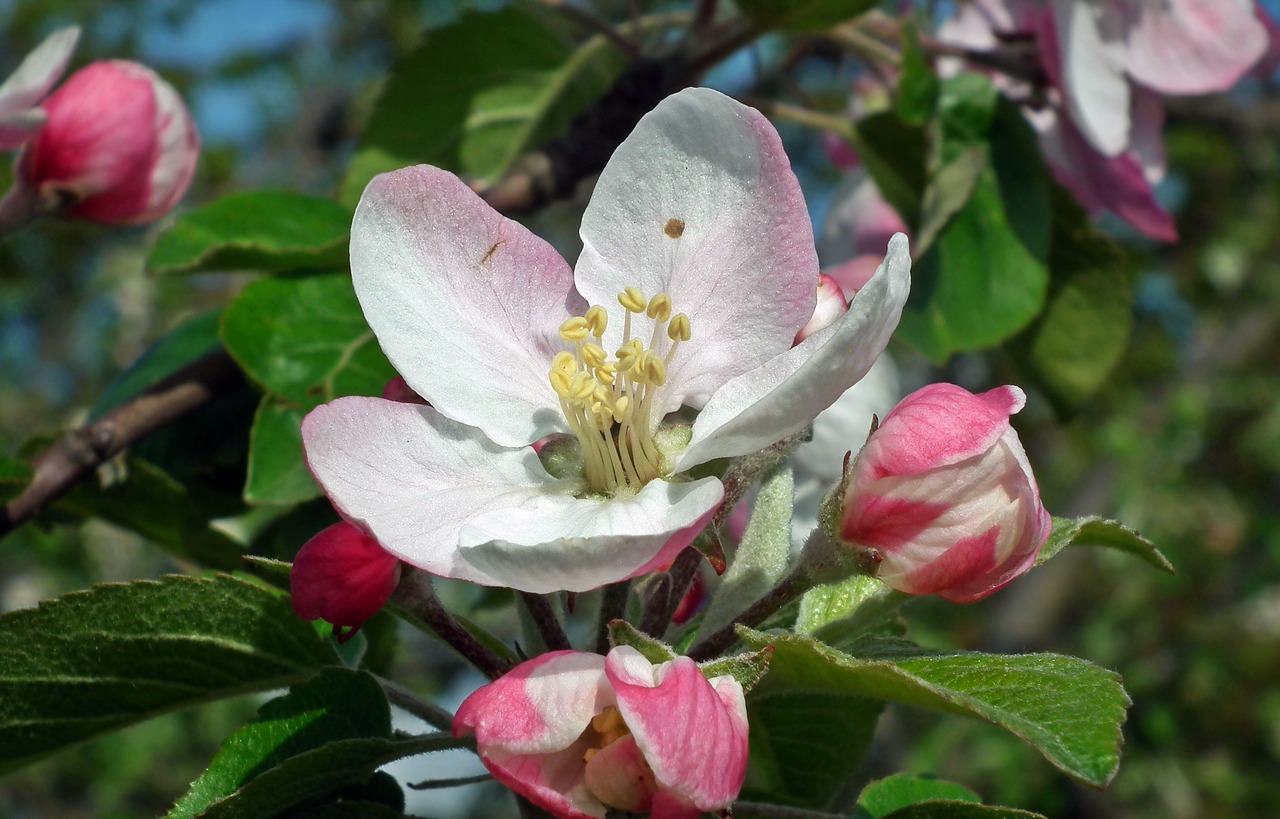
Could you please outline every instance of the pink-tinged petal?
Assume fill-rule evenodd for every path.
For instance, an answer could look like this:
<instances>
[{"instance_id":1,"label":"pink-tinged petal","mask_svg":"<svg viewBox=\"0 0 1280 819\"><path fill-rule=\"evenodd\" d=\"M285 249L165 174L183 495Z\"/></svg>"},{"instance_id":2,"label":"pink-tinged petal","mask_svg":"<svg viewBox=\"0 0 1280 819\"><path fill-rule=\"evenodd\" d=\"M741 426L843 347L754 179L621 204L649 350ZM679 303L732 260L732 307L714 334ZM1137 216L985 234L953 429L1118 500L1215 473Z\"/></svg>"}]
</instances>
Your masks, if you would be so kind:
<instances>
[{"instance_id":1,"label":"pink-tinged petal","mask_svg":"<svg viewBox=\"0 0 1280 819\"><path fill-rule=\"evenodd\" d=\"M802 429L820 412L835 402L846 390L864 376L884 349L897 325L910 288L910 255L906 237L900 234L890 242L888 252L877 273L853 299L847 312L835 323L757 369L736 378L717 391L695 420L690 444L677 461L677 472L716 458L736 456L756 451Z\"/></svg>"},{"instance_id":2,"label":"pink-tinged petal","mask_svg":"<svg viewBox=\"0 0 1280 819\"><path fill-rule=\"evenodd\" d=\"M1229 89L1262 57L1268 46L1268 35L1265 27L1255 14L1252 1L1228 0L1123 0L1128 33L1128 72L1135 81L1163 94L1205 94Z\"/></svg>"},{"instance_id":3,"label":"pink-tinged petal","mask_svg":"<svg viewBox=\"0 0 1280 819\"><path fill-rule=\"evenodd\" d=\"M155 127L158 134L158 153L150 175L150 190L146 208L131 218L130 223L145 223L156 219L172 210L184 196L194 175L200 152L200 139L194 120L177 91L168 83L153 74L153 84L157 107Z\"/></svg>"},{"instance_id":4,"label":"pink-tinged petal","mask_svg":"<svg viewBox=\"0 0 1280 819\"><path fill-rule=\"evenodd\" d=\"M585 783L583 757L589 746L581 740L563 751L547 754L515 755L500 751L489 753L481 752L481 760L494 778L512 790L548 812L557 819L605 819L608 809L591 794Z\"/></svg>"},{"instance_id":5,"label":"pink-tinged petal","mask_svg":"<svg viewBox=\"0 0 1280 819\"><path fill-rule=\"evenodd\" d=\"M833 277L823 274L819 279L817 290L817 301L814 313L810 320L796 335L792 345L799 343L809 336L833 324L848 308L846 297L840 285Z\"/></svg>"},{"instance_id":6,"label":"pink-tinged petal","mask_svg":"<svg viewBox=\"0 0 1280 819\"><path fill-rule=\"evenodd\" d=\"M848 542L885 551L901 549L914 541L940 517L952 508L950 505L911 498L903 498L866 494L852 496L846 507L844 525L839 535Z\"/></svg>"},{"instance_id":7,"label":"pink-tinged petal","mask_svg":"<svg viewBox=\"0 0 1280 819\"><path fill-rule=\"evenodd\" d=\"M716 477L683 483L653 480L632 497L603 500L596 498L576 498L570 494L546 492L518 506L511 504L475 516L460 532L460 557L479 574L498 579L500 584L523 591L542 593L562 590L582 592L637 575L668 562L693 539L723 499L723 487Z\"/></svg>"},{"instance_id":8,"label":"pink-tinged petal","mask_svg":"<svg viewBox=\"0 0 1280 819\"><path fill-rule=\"evenodd\" d=\"M597 654L577 651L553 651L522 663L498 679L476 690L459 706L452 731L456 737L474 733L481 748L498 748L513 754L549 753L562 750L573 744L586 729L593 717L615 703L613 691L606 681L604 658Z\"/></svg>"},{"instance_id":9,"label":"pink-tinged petal","mask_svg":"<svg viewBox=\"0 0 1280 819\"><path fill-rule=\"evenodd\" d=\"M400 575L400 560L380 547L376 540L349 523L341 522L325 529L310 539L297 553L290 572L291 598L295 612L304 619L312 620L322 618L334 626L356 629L383 607L398 583Z\"/></svg>"},{"instance_id":10,"label":"pink-tinged petal","mask_svg":"<svg viewBox=\"0 0 1280 819\"><path fill-rule=\"evenodd\" d=\"M32 107L47 95L64 71L77 42L80 32L79 28L74 26L55 31L30 53L0 87L0 118ZM11 146L6 146L2 150L9 150Z\"/></svg>"},{"instance_id":11,"label":"pink-tinged petal","mask_svg":"<svg viewBox=\"0 0 1280 819\"><path fill-rule=\"evenodd\" d=\"M387 357L413 390L450 418L482 429L491 439L506 446L523 446L563 427L558 400L547 379L551 358L564 346L558 336L559 325L571 314L580 314L586 308L574 290L570 267L548 243L492 209L453 174L430 166L416 166L377 176L366 189L354 217L351 239L352 278L365 315Z\"/></svg>"},{"instance_id":12,"label":"pink-tinged petal","mask_svg":"<svg viewBox=\"0 0 1280 819\"><path fill-rule=\"evenodd\" d=\"M504 449L487 440L478 429L454 422L429 407L365 397L345 397L314 409L302 423L303 448L310 470L343 516L369 531L387 551L432 574L490 585L507 585L507 577L495 577L476 568L460 555L458 534L468 522L484 512L524 504L536 504L555 482L544 470L532 448Z\"/></svg>"},{"instance_id":13,"label":"pink-tinged petal","mask_svg":"<svg viewBox=\"0 0 1280 819\"><path fill-rule=\"evenodd\" d=\"M977 535L957 540L944 552L932 561L919 566L901 576L893 587L911 594L931 594L944 592L952 586L968 584L990 572L997 565L995 552L1000 529L993 527ZM886 583L893 579L885 576Z\"/></svg>"},{"instance_id":14,"label":"pink-tinged petal","mask_svg":"<svg viewBox=\"0 0 1280 819\"><path fill-rule=\"evenodd\" d=\"M427 403L424 399L411 389L405 381L402 376L396 375L384 385L381 395L384 399L397 402L423 405Z\"/></svg>"},{"instance_id":15,"label":"pink-tinged petal","mask_svg":"<svg viewBox=\"0 0 1280 819\"><path fill-rule=\"evenodd\" d=\"M654 668L633 648L622 646L613 649L606 659L606 673L615 691L620 711L654 773L661 791L679 803L710 812L726 807L737 797L745 777L747 757L747 726L745 706L740 688L735 698L731 689L738 683L720 678L720 687L715 689L692 660L683 656Z\"/></svg>"},{"instance_id":16,"label":"pink-tinged petal","mask_svg":"<svg viewBox=\"0 0 1280 819\"><path fill-rule=\"evenodd\" d=\"M1130 151L1137 160L1148 183L1155 185L1164 177L1166 166L1163 132L1165 118L1162 98L1157 94L1139 86L1133 89L1133 102L1131 113Z\"/></svg>"},{"instance_id":17,"label":"pink-tinged petal","mask_svg":"<svg viewBox=\"0 0 1280 819\"><path fill-rule=\"evenodd\" d=\"M953 384L939 383L926 386L908 396L890 413L859 455L860 464L872 479L919 473L960 462L989 450L1009 428L1008 418L1025 404L1025 395L1018 387L1004 386L976 396Z\"/></svg>"},{"instance_id":18,"label":"pink-tinged petal","mask_svg":"<svg viewBox=\"0 0 1280 819\"><path fill-rule=\"evenodd\" d=\"M649 812L656 789L653 772L649 767L633 736L627 735L600 749L587 760L584 773L585 784L595 797L609 807L628 812Z\"/></svg>"},{"instance_id":19,"label":"pink-tinged petal","mask_svg":"<svg viewBox=\"0 0 1280 819\"><path fill-rule=\"evenodd\" d=\"M1112 0L1051 0L1052 17L1046 15L1046 25L1053 31L1040 38L1045 62L1051 76L1059 76L1069 111L1090 143L1105 156L1116 156L1128 146L1130 131L1130 88L1124 72L1126 55L1123 21ZM1060 54L1053 54L1050 47L1056 42Z\"/></svg>"},{"instance_id":20,"label":"pink-tinged petal","mask_svg":"<svg viewBox=\"0 0 1280 819\"><path fill-rule=\"evenodd\" d=\"M15 112L10 114L0 115L0 151L9 151L17 148L30 141L46 123L47 117L43 109L33 108Z\"/></svg>"},{"instance_id":21,"label":"pink-tinged petal","mask_svg":"<svg viewBox=\"0 0 1280 819\"><path fill-rule=\"evenodd\" d=\"M889 205L869 175L862 170L849 175L836 191L823 230L823 251L825 256L840 258L868 255L874 256L875 260L863 279L854 286L837 276L848 296L863 286L887 251L889 241L896 233L908 233L908 227L893 207Z\"/></svg>"},{"instance_id":22,"label":"pink-tinged petal","mask_svg":"<svg viewBox=\"0 0 1280 819\"><path fill-rule=\"evenodd\" d=\"M667 367L667 383L659 394L664 413L684 403L699 408L722 383L759 365L789 347L795 335L813 314L818 267L808 211L776 131L762 114L710 89L687 89L665 99L642 120L614 154L599 179L582 221L583 250L575 270L578 289L591 303L604 305L613 316L606 338L608 350L621 340L622 322L616 295L627 287L637 287L647 296L669 292L673 311L688 314L693 334ZM652 324L645 318L636 324L635 335L647 340Z\"/></svg>"},{"instance_id":23,"label":"pink-tinged petal","mask_svg":"<svg viewBox=\"0 0 1280 819\"><path fill-rule=\"evenodd\" d=\"M1262 3L1256 3L1255 8L1255 14L1267 33L1268 45L1259 61L1254 66L1251 73L1259 79L1268 80L1280 67L1280 26Z\"/></svg>"}]
</instances>

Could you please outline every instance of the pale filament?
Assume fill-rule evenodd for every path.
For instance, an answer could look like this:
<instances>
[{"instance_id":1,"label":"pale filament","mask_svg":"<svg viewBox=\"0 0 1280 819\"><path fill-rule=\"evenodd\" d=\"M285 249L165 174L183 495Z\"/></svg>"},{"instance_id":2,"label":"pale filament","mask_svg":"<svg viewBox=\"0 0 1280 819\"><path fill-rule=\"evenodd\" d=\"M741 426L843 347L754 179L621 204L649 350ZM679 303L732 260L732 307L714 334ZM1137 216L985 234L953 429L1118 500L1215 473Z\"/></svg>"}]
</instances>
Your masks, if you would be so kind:
<instances>
[{"instance_id":1,"label":"pale filament","mask_svg":"<svg viewBox=\"0 0 1280 819\"><path fill-rule=\"evenodd\" d=\"M560 399L563 414L581 444L587 482L596 491L610 492L625 487L636 491L661 474L661 457L652 437L656 425L651 413L657 391L666 383L667 367L680 343L692 337L689 318L683 313L673 315L670 295L661 292L649 300L637 288L626 288L617 298L625 312L623 342L611 358L601 345L609 317L602 306L591 306L583 316L567 319L559 329L560 338L574 347L555 355L548 378ZM648 346L632 335L632 315L645 315L654 322ZM656 350L666 336L668 346L661 358Z\"/></svg>"}]
</instances>

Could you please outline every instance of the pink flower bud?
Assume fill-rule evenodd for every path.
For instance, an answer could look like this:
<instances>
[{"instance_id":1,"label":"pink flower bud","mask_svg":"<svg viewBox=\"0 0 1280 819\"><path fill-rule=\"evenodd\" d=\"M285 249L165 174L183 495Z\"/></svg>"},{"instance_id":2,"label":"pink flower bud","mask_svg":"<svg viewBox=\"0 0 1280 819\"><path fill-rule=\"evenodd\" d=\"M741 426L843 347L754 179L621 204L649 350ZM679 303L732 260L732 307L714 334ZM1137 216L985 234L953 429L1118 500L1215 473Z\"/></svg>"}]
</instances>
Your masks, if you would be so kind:
<instances>
[{"instance_id":1,"label":"pink flower bud","mask_svg":"<svg viewBox=\"0 0 1280 819\"><path fill-rule=\"evenodd\" d=\"M340 522L325 529L310 539L297 554L291 570L291 585L293 608L300 617L310 620L322 618L331 624L340 641L348 640L361 625L383 607L400 579L400 561L382 548L375 540L350 523ZM351 630L340 634L343 627Z\"/></svg>"},{"instance_id":2,"label":"pink flower bud","mask_svg":"<svg viewBox=\"0 0 1280 819\"><path fill-rule=\"evenodd\" d=\"M474 692L458 709L453 728L455 736L475 734L479 756L494 777L559 819L604 817L607 809L648 812L656 819L694 819L703 813L719 811L735 800L745 777L747 754L747 720L742 688L731 676L708 679L687 656L654 666L632 647L618 646L607 657L575 651L552 652L522 663L504 676Z\"/></svg>"},{"instance_id":3,"label":"pink flower bud","mask_svg":"<svg viewBox=\"0 0 1280 819\"><path fill-rule=\"evenodd\" d=\"M876 550L880 556L879 578L891 587L910 594L936 594L954 603L968 603L988 596L1030 568L1050 532L1051 520L1041 502L1037 485L1020 442L1008 419L1023 407L1026 397L1017 387L1005 386L977 395L951 384L932 384L904 398L867 442L851 469L842 512L841 537L851 544Z\"/></svg>"},{"instance_id":4,"label":"pink flower bud","mask_svg":"<svg viewBox=\"0 0 1280 819\"><path fill-rule=\"evenodd\" d=\"M48 121L19 156L16 172L22 184L37 192L46 207L72 216L113 224L138 224L151 221L170 211L186 191L192 177L199 151L199 140L195 125L177 92L149 69L134 62L116 60L93 63L78 71L41 104Z\"/></svg>"}]
</instances>

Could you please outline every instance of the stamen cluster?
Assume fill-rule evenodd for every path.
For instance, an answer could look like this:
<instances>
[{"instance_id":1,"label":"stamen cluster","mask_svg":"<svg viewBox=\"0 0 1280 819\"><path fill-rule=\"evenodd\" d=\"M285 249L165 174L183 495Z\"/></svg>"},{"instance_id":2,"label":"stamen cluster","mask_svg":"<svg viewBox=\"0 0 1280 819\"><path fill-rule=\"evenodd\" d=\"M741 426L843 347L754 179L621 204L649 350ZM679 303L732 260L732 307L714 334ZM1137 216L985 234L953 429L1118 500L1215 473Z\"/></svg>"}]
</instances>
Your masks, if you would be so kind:
<instances>
[{"instance_id":1,"label":"stamen cluster","mask_svg":"<svg viewBox=\"0 0 1280 819\"><path fill-rule=\"evenodd\" d=\"M648 300L639 289L628 287L617 298L625 312L623 341L611 359L601 344L608 322L608 314L599 304L589 308L583 316L567 319L558 330L562 340L573 345L573 351L562 351L554 357L548 378L559 398L563 414L581 444L587 482L594 491L612 492L623 487L635 490L662 474L660 454L653 440L655 421L652 417L653 395L667 380L667 367L681 342L691 339L691 325L685 313L672 315L672 303L668 293L660 293ZM639 338L632 338L632 316L644 314L654 321L647 347ZM661 357L656 350L665 334L668 344Z\"/></svg>"}]
</instances>

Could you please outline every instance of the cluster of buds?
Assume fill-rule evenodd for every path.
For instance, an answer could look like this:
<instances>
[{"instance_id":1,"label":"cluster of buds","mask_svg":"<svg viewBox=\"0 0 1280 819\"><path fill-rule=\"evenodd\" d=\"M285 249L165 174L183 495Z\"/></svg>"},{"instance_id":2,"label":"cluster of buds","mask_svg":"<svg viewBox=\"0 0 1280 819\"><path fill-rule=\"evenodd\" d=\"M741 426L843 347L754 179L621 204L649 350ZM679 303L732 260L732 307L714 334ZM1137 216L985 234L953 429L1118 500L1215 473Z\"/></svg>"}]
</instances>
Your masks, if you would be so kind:
<instances>
[{"instance_id":1,"label":"cluster of buds","mask_svg":"<svg viewBox=\"0 0 1280 819\"><path fill-rule=\"evenodd\" d=\"M199 137L192 118L175 89L145 66L124 59L94 62L76 72L50 94L65 69L80 32L75 27L55 32L27 57L0 89L0 150L20 150L15 165L15 182L0 208L11 225L40 215L59 214L110 224L129 225L151 222L171 210L185 193L193 175L199 152Z\"/></svg>"}]
</instances>

